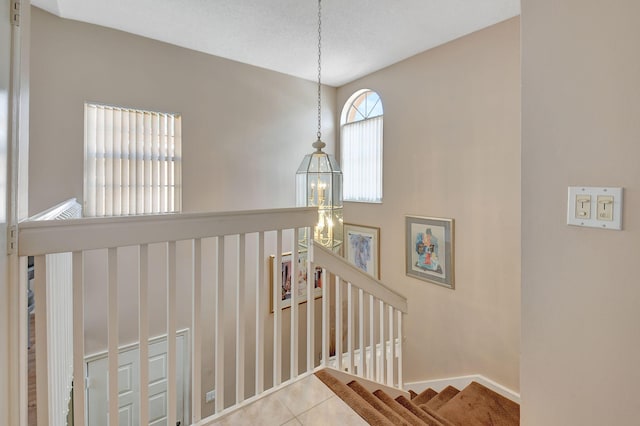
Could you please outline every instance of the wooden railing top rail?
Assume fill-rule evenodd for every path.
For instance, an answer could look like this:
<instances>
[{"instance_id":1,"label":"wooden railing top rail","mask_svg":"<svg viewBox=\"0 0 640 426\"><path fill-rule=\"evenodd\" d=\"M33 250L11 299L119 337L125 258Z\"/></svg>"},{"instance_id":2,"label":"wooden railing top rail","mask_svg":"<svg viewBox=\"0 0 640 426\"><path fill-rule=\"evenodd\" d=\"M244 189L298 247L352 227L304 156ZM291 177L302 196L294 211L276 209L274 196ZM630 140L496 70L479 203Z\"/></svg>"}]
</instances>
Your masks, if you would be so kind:
<instances>
[{"instance_id":1,"label":"wooden railing top rail","mask_svg":"<svg viewBox=\"0 0 640 426\"><path fill-rule=\"evenodd\" d=\"M317 219L317 207L294 208L225 212L167 214L98 218L88 218L65 220L27 221L19 223L18 244L19 256L30 256L54 253L117 247L229 235L313 226Z\"/></svg>"},{"instance_id":2,"label":"wooden railing top rail","mask_svg":"<svg viewBox=\"0 0 640 426\"><path fill-rule=\"evenodd\" d=\"M355 267L343 258L336 255L334 253L318 244L314 244L312 258L315 265L325 268L345 281L351 282L355 286L359 288L399 310L405 314L408 310L407 299L399 293L388 287L377 279Z\"/></svg>"}]
</instances>

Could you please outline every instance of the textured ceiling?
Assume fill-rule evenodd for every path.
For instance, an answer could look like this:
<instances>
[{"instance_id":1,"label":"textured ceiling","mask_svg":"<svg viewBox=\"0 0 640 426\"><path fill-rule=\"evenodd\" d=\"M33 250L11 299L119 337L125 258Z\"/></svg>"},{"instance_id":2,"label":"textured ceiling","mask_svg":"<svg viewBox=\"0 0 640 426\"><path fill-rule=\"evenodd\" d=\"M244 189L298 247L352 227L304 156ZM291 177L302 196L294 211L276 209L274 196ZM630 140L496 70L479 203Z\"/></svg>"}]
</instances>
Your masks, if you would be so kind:
<instances>
[{"instance_id":1,"label":"textured ceiling","mask_svg":"<svg viewBox=\"0 0 640 426\"><path fill-rule=\"evenodd\" d=\"M95 24L124 31L241 62L311 80L317 79L317 2L313 0L32 0L32 4L61 17ZM339 86L433 47L520 14L520 0L322 0L322 83Z\"/></svg>"}]
</instances>

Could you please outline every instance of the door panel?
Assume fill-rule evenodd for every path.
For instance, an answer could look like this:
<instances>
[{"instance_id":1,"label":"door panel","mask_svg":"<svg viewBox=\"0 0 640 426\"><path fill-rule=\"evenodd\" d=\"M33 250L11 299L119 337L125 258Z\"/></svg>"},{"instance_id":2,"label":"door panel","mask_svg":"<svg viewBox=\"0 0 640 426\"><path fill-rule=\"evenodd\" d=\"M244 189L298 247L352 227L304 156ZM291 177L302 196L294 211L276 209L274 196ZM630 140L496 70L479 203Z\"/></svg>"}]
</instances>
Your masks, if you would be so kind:
<instances>
[{"instance_id":1,"label":"door panel","mask_svg":"<svg viewBox=\"0 0 640 426\"><path fill-rule=\"evenodd\" d=\"M118 358L119 424L125 426L139 424L139 351L136 347L131 349L121 351ZM168 379L167 348L166 339L149 344L149 425L154 426L167 426L167 393ZM107 426L108 398L107 384L108 380L108 365L106 356L87 362L87 371L90 385L87 391L88 426ZM177 349L176 359L177 371L177 420L183 424L184 404L184 373L186 368L183 363L184 358L185 337L181 333L176 339Z\"/></svg>"}]
</instances>

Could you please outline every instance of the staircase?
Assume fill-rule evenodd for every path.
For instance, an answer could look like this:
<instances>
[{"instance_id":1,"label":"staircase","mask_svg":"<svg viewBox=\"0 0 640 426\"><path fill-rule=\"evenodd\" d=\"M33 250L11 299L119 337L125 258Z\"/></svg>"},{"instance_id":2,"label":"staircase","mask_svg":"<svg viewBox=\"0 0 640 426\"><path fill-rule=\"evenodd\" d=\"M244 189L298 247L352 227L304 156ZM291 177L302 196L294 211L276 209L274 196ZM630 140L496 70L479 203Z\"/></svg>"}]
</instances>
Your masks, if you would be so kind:
<instances>
[{"instance_id":1,"label":"staircase","mask_svg":"<svg viewBox=\"0 0 640 426\"><path fill-rule=\"evenodd\" d=\"M369 424L377 426L405 425L454 426L519 426L519 405L474 381L461 391L451 386L437 392L431 389L427 389L419 394L409 391L410 397L400 395L394 399L381 389L371 392L355 380L345 384L326 369L315 372L317 377Z\"/></svg>"}]
</instances>

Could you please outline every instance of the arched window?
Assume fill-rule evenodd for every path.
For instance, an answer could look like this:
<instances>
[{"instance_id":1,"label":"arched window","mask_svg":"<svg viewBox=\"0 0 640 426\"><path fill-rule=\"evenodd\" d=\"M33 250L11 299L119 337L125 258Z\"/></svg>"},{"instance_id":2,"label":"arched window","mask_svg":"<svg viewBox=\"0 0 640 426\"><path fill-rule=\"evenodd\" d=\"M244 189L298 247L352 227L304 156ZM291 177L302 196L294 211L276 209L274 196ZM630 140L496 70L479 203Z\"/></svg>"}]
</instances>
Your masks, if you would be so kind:
<instances>
[{"instance_id":1,"label":"arched window","mask_svg":"<svg viewBox=\"0 0 640 426\"><path fill-rule=\"evenodd\" d=\"M345 201L372 202L382 202L383 109L379 94L369 89L362 89L353 94L343 107L341 122L341 163L343 174L343 195Z\"/></svg>"}]
</instances>

